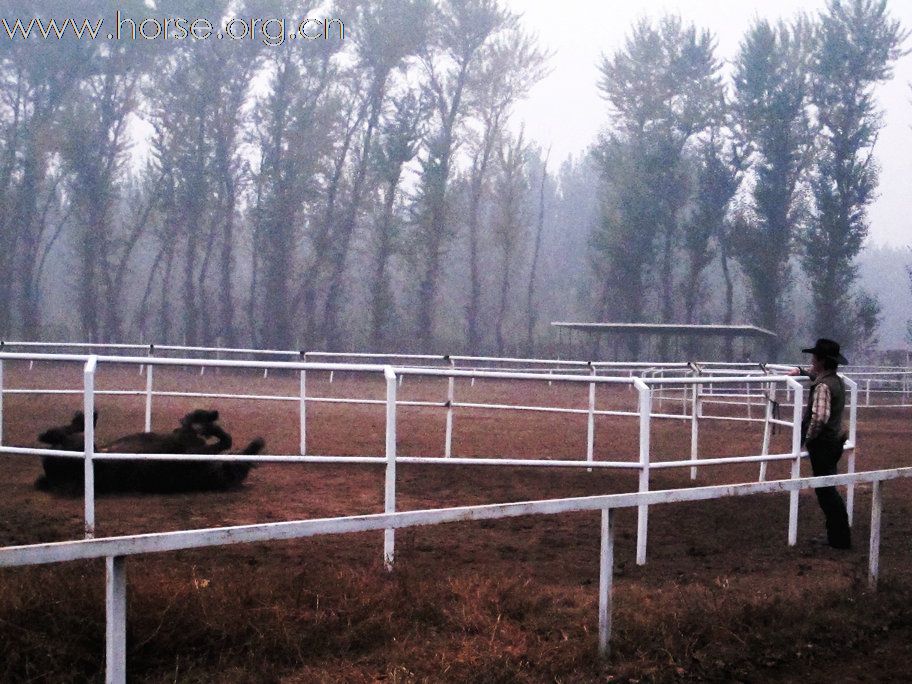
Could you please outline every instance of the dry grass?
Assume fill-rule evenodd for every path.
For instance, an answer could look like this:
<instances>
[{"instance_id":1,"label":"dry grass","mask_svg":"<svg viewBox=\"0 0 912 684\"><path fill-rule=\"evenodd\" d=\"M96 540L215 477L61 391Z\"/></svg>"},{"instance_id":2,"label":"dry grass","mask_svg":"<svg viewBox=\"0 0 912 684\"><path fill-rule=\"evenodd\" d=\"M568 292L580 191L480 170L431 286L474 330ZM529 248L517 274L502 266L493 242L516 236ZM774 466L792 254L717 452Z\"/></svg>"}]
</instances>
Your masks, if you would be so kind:
<instances>
[{"instance_id":1,"label":"dry grass","mask_svg":"<svg viewBox=\"0 0 912 684\"><path fill-rule=\"evenodd\" d=\"M132 561L128 632L131 680L140 681L504 681L755 681L811 674L819 668L862 674L878 665L861 661L879 650L907 650L910 635L909 585L888 583L874 596L863 589L860 573L752 592L746 579L722 576L684 583L668 582L659 589L630 580L618 583L612 658L605 664L595 656L594 586L556 587L524 573L439 572L433 577L404 561L391 577L371 563L355 568L275 567L266 561L242 568L221 565L214 559L183 558L184 562ZM102 678L103 592L98 564L20 571L5 579L0 593L1 681L82 681ZM892 672L898 682L909 666L894 660Z\"/></svg>"}]
</instances>

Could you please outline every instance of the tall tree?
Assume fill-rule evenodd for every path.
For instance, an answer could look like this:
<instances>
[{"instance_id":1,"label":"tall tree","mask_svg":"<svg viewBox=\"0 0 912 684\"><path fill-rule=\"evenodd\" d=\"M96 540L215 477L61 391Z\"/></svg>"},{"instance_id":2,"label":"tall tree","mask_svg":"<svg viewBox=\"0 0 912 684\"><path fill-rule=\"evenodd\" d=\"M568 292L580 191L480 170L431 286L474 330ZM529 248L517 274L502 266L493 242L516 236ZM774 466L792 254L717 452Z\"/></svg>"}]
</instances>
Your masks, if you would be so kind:
<instances>
[{"instance_id":1,"label":"tall tree","mask_svg":"<svg viewBox=\"0 0 912 684\"><path fill-rule=\"evenodd\" d=\"M254 256L253 273L253 294L249 303L249 319L257 341L276 349L291 348L296 340L294 318L303 295L293 296L293 289L306 294L309 274L305 268L300 284L295 277L305 232L314 222L321 228L327 221L304 221L306 214L316 213L333 199L324 190L331 155L339 156L337 140L344 124L337 115L342 106L332 86L337 75L336 50L310 43L276 51L269 55L269 92L256 104L254 137L259 156L252 210ZM304 327L313 325L316 309L305 307ZM331 141L325 145L313 145L314 140Z\"/></svg>"},{"instance_id":2,"label":"tall tree","mask_svg":"<svg viewBox=\"0 0 912 684\"><path fill-rule=\"evenodd\" d=\"M479 254L481 242L481 211L491 163L513 106L543 74L543 65L547 55L538 48L531 37L514 29L493 43L489 57L475 73L468 98L472 113L481 126L470 146L471 163L468 173L468 202L466 222L468 236L470 277L468 302L466 306L466 345L469 353L476 354L480 352L481 342L480 321L482 282Z\"/></svg>"},{"instance_id":3,"label":"tall tree","mask_svg":"<svg viewBox=\"0 0 912 684\"><path fill-rule=\"evenodd\" d=\"M68 35L59 40L45 41L35 32L27 38L4 38L0 52L0 70L2 82L3 160L0 166L0 197L4 204L0 217L0 268L5 274L16 273L17 278L4 277L0 281L0 329L7 334L15 330L24 337L37 337L41 331L39 272L43 248L51 239L49 221L61 201L59 149L61 116L70 95L96 66L96 46L92 41ZM16 13L22 16L45 16L54 10L48 0L31 0L18 7ZM42 58L35 58L40 48Z\"/></svg>"},{"instance_id":4,"label":"tall tree","mask_svg":"<svg viewBox=\"0 0 912 684\"><path fill-rule=\"evenodd\" d=\"M202 308L208 304L198 286L198 275L211 225L208 219L211 211L214 185L210 169L214 141L210 127L217 83L209 78L209 46L186 43L161 64L160 80L147 91L150 99L150 118L155 130L153 141L154 173L161 173L164 191L160 194L158 235L160 247L166 254L166 277L161 281L162 321L164 328L161 332L166 340L170 335L172 322L179 325L181 344L196 345L203 341ZM177 321L172 320L173 278L177 280L180 293Z\"/></svg>"},{"instance_id":5,"label":"tall tree","mask_svg":"<svg viewBox=\"0 0 912 684\"><path fill-rule=\"evenodd\" d=\"M633 141L613 136L602 141L595 155L603 177L603 187L600 193L602 205L600 223L593 232L590 243L593 249L593 267L600 284L600 302L598 314L606 319L627 322L643 322L647 304L647 278L653 262L656 247L655 228L661 218L659 210L650 190L655 165L642 155L644 150ZM639 358L640 342L638 335L627 337L628 351L633 359Z\"/></svg>"},{"instance_id":6,"label":"tall tree","mask_svg":"<svg viewBox=\"0 0 912 684\"><path fill-rule=\"evenodd\" d=\"M332 129L336 132L326 150L326 170L321 183L313 188L317 200L312 206L319 209L320 217L307 232L310 246L305 276L302 281L298 296L303 310L305 343L309 345L321 345L326 339L318 312L319 308L319 296L331 263L331 247L339 217L344 205L344 192L348 177L347 172L350 167L350 158L366 114L363 104L363 94L359 93L357 69L333 66L335 77L325 88L327 102L333 102L339 111L337 115L329 117Z\"/></svg>"},{"instance_id":7,"label":"tall tree","mask_svg":"<svg viewBox=\"0 0 912 684\"><path fill-rule=\"evenodd\" d=\"M61 154L66 177L70 208L79 234L75 241L79 278L77 301L83 337L92 340L116 340L122 337L124 302L122 298L126 264L145 227L145 220L135 221L130 231L123 231L117 220L123 182L127 173L128 154L132 143L129 131L130 118L138 113L140 85L160 47L123 40L107 46L95 57L93 70L75 88L62 116Z\"/></svg>"},{"instance_id":8,"label":"tall tree","mask_svg":"<svg viewBox=\"0 0 912 684\"><path fill-rule=\"evenodd\" d=\"M678 242L681 214L692 192L685 151L693 138L720 117L721 90L720 65L715 56L715 42L711 34L684 23L676 16L666 16L655 26L645 20L638 23L621 51L601 61L599 88L613 110L613 129L602 142L598 155L611 204L607 205L605 219L593 243L601 256L606 299L616 297L618 287L627 295L631 276L641 289L657 246L662 250L659 272L660 318L668 323L674 319L674 257ZM642 322L646 300L638 293L619 314L631 322Z\"/></svg>"},{"instance_id":9,"label":"tall tree","mask_svg":"<svg viewBox=\"0 0 912 684\"><path fill-rule=\"evenodd\" d=\"M817 160L812 186L816 206L801 237L802 247L801 261L810 279L814 309L814 334L840 340L847 347L874 334L870 325L876 318L876 304L870 297L856 291L857 271L856 260L869 230L867 210L875 196L879 173L872 153L883 119L875 101L874 87L892 77L892 65L903 53L901 46L906 36L898 21L890 19L885 0L830 0L820 19L818 38L813 55L811 98L820 123Z\"/></svg>"},{"instance_id":10,"label":"tall tree","mask_svg":"<svg viewBox=\"0 0 912 684\"><path fill-rule=\"evenodd\" d=\"M241 301L235 290L237 258L236 249L240 236L238 221L244 193L250 182L251 170L243 145L249 122L248 107L250 96L250 82L262 64L262 52L255 43L243 46L223 44L224 51L215 54L220 58L217 64L213 64L213 77L220 85L212 113L211 131L214 139L212 153L211 172L214 178L215 204L212 217L213 225L212 237L216 237L220 243L218 263L218 305L210 308L217 314L218 322L212 326L212 341L230 347L238 345L240 330L237 311L241 309Z\"/></svg>"},{"instance_id":11,"label":"tall tree","mask_svg":"<svg viewBox=\"0 0 912 684\"><path fill-rule=\"evenodd\" d=\"M783 331L784 317L787 310L786 298L792 279L790 262L798 229L805 207L799 192L813 153L813 132L808 112L810 50L812 46L812 29L808 22L801 20L792 25L781 23L775 26L764 20L757 20L743 39L735 64L734 123L738 141L751 155L752 205L738 237L740 262L749 280L759 325L778 334ZM771 339L768 351L771 358L777 358L782 335Z\"/></svg>"},{"instance_id":12,"label":"tall tree","mask_svg":"<svg viewBox=\"0 0 912 684\"><path fill-rule=\"evenodd\" d=\"M371 285L370 314L371 324L371 343L376 350L381 351L392 341L392 324L395 319L396 302L390 280L390 270L393 257L401 251L403 217L397 207L403 204L401 185L405 166L416 157L420 143L426 108L414 93L407 92L394 99L391 117L382 124L374 155L374 172L380 180L381 208L373 229L373 263Z\"/></svg>"},{"instance_id":13,"label":"tall tree","mask_svg":"<svg viewBox=\"0 0 912 684\"><path fill-rule=\"evenodd\" d=\"M471 87L472 75L484 61L498 35L515 27L517 17L500 6L499 0L443 0L438 7L437 30L432 41L432 49L423 58L427 79L428 96L433 103L434 126L427 141L427 151L421 161L421 173L416 199L413 206L414 220L413 250L418 273L416 325L416 341L423 350L429 351L433 345L436 302L445 252L456 233L450 214L450 184L460 129L468 112L467 89Z\"/></svg>"},{"instance_id":14,"label":"tall tree","mask_svg":"<svg viewBox=\"0 0 912 684\"><path fill-rule=\"evenodd\" d=\"M700 305L703 300L703 272L715 259L722 247L720 243L727 240L729 210L733 199L739 187L741 178L737 152L730 147L728 151L720 129L714 129L705 141L701 141L696 160L696 191L691 212L683 224L683 246L687 261L687 272L684 288L685 323L698 323ZM727 292L727 317L731 316L731 284L729 281Z\"/></svg>"},{"instance_id":15,"label":"tall tree","mask_svg":"<svg viewBox=\"0 0 912 684\"><path fill-rule=\"evenodd\" d=\"M365 94L358 119L365 121L354 163L350 192L340 220L334 229L329 248L330 275L324 310L324 333L328 349L338 349L342 343L339 319L345 264L366 190L372 144L395 72L407 66L407 59L425 49L431 5L427 0L385 0L360 6L354 20L360 28L355 47L359 88Z\"/></svg>"},{"instance_id":16,"label":"tall tree","mask_svg":"<svg viewBox=\"0 0 912 684\"><path fill-rule=\"evenodd\" d=\"M524 234L529 219L525 208L529 183L529 147L521 130L517 137L508 137L499 145L497 172L495 179L495 205L492 227L494 241L500 256L499 272L500 276L498 304L495 322L495 343L498 356L503 356L505 351L504 329L509 313L511 277L517 259L518 245Z\"/></svg>"},{"instance_id":17,"label":"tall tree","mask_svg":"<svg viewBox=\"0 0 912 684\"><path fill-rule=\"evenodd\" d=\"M541 163L541 167L539 179L538 204L535 238L533 243L527 294L526 312L527 320L527 329L526 352L530 357L535 354L534 333L537 321L537 316L535 304L535 288L546 216L546 189L548 181L548 173L547 169L551 151L550 147Z\"/></svg>"},{"instance_id":18,"label":"tall tree","mask_svg":"<svg viewBox=\"0 0 912 684\"><path fill-rule=\"evenodd\" d=\"M912 343L912 318L906 324L906 340L910 343ZM906 273L909 280L909 284L910 292L912 292L912 264L906 265ZM912 247L908 247L910 253L912 253Z\"/></svg>"}]
</instances>

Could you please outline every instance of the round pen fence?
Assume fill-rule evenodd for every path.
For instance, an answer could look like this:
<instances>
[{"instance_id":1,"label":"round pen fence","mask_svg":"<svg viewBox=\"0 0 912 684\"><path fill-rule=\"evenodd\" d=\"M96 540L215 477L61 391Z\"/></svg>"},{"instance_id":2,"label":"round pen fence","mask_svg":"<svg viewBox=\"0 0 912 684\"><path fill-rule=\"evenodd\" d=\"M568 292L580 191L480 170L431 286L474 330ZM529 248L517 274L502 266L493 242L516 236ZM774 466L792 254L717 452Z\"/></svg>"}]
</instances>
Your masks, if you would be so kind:
<instances>
[{"instance_id":1,"label":"round pen fence","mask_svg":"<svg viewBox=\"0 0 912 684\"><path fill-rule=\"evenodd\" d=\"M108 677L113 681L125 680L125 556L138 553L355 531L384 530L382 560L391 569L395 561L395 529L417 525L585 510L603 510L599 597L599 651L606 655L611 628L612 510L625 507L637 508L636 563L646 563L649 506L767 492L788 493L787 544L797 543L799 490L831 483L845 486L851 522L856 483L873 482L870 574L872 585L877 578L882 481L912 475L909 468L856 474L857 414L861 390L852 375L843 375L849 392L848 410L847 475L800 479L802 415L807 383L785 374L788 367L724 364L593 363L572 361L400 355L388 356L121 345L104 349L110 354L78 353L101 351L100 345L72 345L67 353L43 353L48 345L36 345L15 353L8 342L0 354L0 453L38 457L59 456L83 461L85 541L0 548L0 567L95 557L107 558ZM95 465L102 460L198 460L365 465L384 468L383 511L379 514L139 535L95 540ZM3 398L18 394L79 396L84 415L93 416L97 396L138 397L144 404L144 429L150 430L157 400L165 398L290 402L297 406L298 454L202 455L95 453L93 421L85 421L84 452L15 447L3 441ZM637 475L637 489L627 494L414 511L396 511L397 465L420 464L438 467L453 466L615 469ZM469 457L454 456L453 446L463 422L480 412L535 412L573 416L585 431L585 447L576 458L554 458L545 453L527 457L501 453ZM308 444L308 408L323 403L349 407L365 405L384 409L383 453L357 455L315 454ZM219 373L238 372L294 378L296 394L219 391L178 391L157 387L156 372L169 368L196 375L216 371L210 382L218 387ZM758 482L651 491L653 471L684 469L696 480L700 469L729 464L756 465ZM762 425L761 439L754 454L709 456L701 452L701 427L716 420ZM403 409L420 409L423 420L440 421L444 437L437 454L401 455L396 415ZM76 365L82 375L81 387L10 387L4 380L4 369L18 364L18 379L29 377L28 369L42 363ZM597 418L635 421L638 438L636 451L616 459L596 458ZM689 431L690 440L676 457L656 459L651 440L655 421L671 421ZM523 403L466 399L475 384L500 382L527 384ZM102 368L127 367L127 377L142 377L141 388L99 388L97 378ZM368 377L378 391L357 391L335 396L311 391L318 376L324 389L334 381L354 390L363 385L340 382L339 378ZM536 403L536 388L550 387L586 398L581 406ZM441 394L436 400L406 398L402 389L421 382ZM789 465L789 478L767 482L767 467L776 461ZM772 449L776 429L789 435L788 448L778 451ZM617 403L599 403L599 391L611 389Z\"/></svg>"},{"instance_id":2,"label":"round pen fence","mask_svg":"<svg viewBox=\"0 0 912 684\"><path fill-rule=\"evenodd\" d=\"M868 569L868 582L871 589L876 589L880 570L880 549L884 483L889 480L912 477L912 467L887 470L760 483L659 491L653 492L536 501L294 521L214 528L0 548L0 567L13 567L98 558L105 558L105 681L120 683L127 681L126 602L127 583L126 562L128 556L247 543L306 538L311 536L383 530L387 539L394 530L464 521L501 519L522 516L556 515L578 511L601 511L598 604L598 652L601 657L608 657L613 626L614 543L615 511L622 508L692 501L698 501L785 491L796 496L800 490L816 487L870 483L872 492Z\"/></svg>"},{"instance_id":3,"label":"round pen fence","mask_svg":"<svg viewBox=\"0 0 912 684\"><path fill-rule=\"evenodd\" d=\"M155 397L168 397L297 403L298 409L299 454L292 455L210 455L210 460L287 463L322 463L382 465L387 469L384 502L386 512L395 511L396 464L546 467L557 468L618 469L638 473L638 492L650 490L650 471L686 468L696 480L699 468L740 463L757 463L760 481L765 480L770 462L791 462L792 477L798 477L802 456L800 428L804 388L795 378L772 374L738 375L736 369L707 375L698 364L588 364L510 359L506 361L526 366L523 371L466 369L456 363L497 361L489 358L449 357L443 367L309 361L274 361L20 353L0 353L0 399L7 394L82 395L84 416L94 415L96 395L144 396L144 429L150 432ZM536 412L585 416L586 424L585 452L576 459L556 459L543 455L523 457L500 453L481 457L453 457L453 444L457 413L465 410ZM322 403L385 406L386 419L385 453L350 456L314 453L308 449L307 406ZM299 391L295 395L155 390L155 369L169 366L204 372L206 368L290 372L299 375ZM584 407L467 401L460 400L457 382L506 381L535 385L560 383L588 389L588 403ZM197 460L208 457L197 455L94 453L94 426L86 420L85 453L15 447L3 444L2 404L0 400L0 453L84 459L85 532L90 538L95 530L93 462L100 460ZM406 456L397 453L396 416L399 407L429 408L443 414L444 436L440 453ZM710 420L762 423L764 432L756 454L700 457L700 425ZM9 388L3 384L2 363L84 363L82 388ZM636 418L639 431L639 451L619 460L595 459L596 417ZM334 374L343 373L385 378L385 396L319 396L308 393L308 374ZM670 460L653 460L650 445L653 420L682 421L690 427L690 449ZM96 389L96 375L99 364L135 367L145 376L145 389ZM445 382L445 394L437 401L405 400L397 396L400 385L429 377ZM850 391L850 435L846 447L849 473L854 472L858 398L857 384L846 378ZM632 405L621 409L598 407L596 388L610 386L628 391ZM638 514L637 563L645 563L649 507L643 505ZM771 453L771 435L776 428L790 429L793 441L787 452ZM705 407L721 402L740 402L747 408L745 415L712 412ZM789 543L794 543L797 530L797 493L790 500ZM855 491L849 486L847 502L851 517ZM384 556L391 562L394 542L390 538ZM763 410L751 409L756 398L763 398ZM424 356L417 359L428 363L436 358ZM346 355L361 360L368 355ZM314 358L325 358L330 355L316 353Z\"/></svg>"},{"instance_id":4,"label":"round pen fence","mask_svg":"<svg viewBox=\"0 0 912 684\"><path fill-rule=\"evenodd\" d=\"M398 366L445 368L475 371L505 370L524 373L602 375L651 378L687 376L693 374L718 377L729 376L760 376L786 373L794 365L712 361L682 362L609 362L557 359L538 359L459 355L334 352L149 344L67 343L0 341L0 352L66 353L185 358L199 360L239 359L246 360L316 361L330 363L392 364ZM912 368L899 366L871 366L851 365L840 368L842 375L855 381L860 388L859 409L912 408ZM768 394L756 385L746 385L739 388L735 385L703 392L705 404L741 406L750 418L756 409L762 415ZM668 388L655 394L661 406L671 399L683 403L683 389ZM207 365L201 365L198 372L205 373ZM263 367L263 374L267 377L270 369Z\"/></svg>"}]
</instances>

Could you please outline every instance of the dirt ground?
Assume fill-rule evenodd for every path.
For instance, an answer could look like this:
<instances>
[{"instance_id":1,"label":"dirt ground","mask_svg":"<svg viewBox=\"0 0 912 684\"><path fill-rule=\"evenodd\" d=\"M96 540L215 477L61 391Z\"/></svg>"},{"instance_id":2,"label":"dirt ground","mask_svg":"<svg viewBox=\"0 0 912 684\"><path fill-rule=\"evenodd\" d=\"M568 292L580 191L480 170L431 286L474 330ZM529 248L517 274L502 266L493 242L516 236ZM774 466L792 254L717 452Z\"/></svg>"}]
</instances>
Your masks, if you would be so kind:
<instances>
[{"instance_id":1,"label":"dirt ground","mask_svg":"<svg viewBox=\"0 0 912 684\"><path fill-rule=\"evenodd\" d=\"M824 527L812 492L801 494L798 546L786 546L788 499L783 494L653 507L650 511L648 563L635 566L635 511L618 514L612 655L604 662L596 654L599 523L595 513L446 525L398 532L396 569L391 575L381 568L382 536L376 533L236 546L132 558L128 562L128 667L131 681L329 682L850 681L912 681L911 482L886 482L879 591L866 589L870 493L862 486L855 497L854 551L841 552L809 543ZM278 464L255 468L241 490L216 493L103 496L96 505L98 536L378 512L383 508L383 469L377 466ZM102 561L0 570L0 681L94 681L104 679L104 577ZM636 471L401 464L397 469L399 510L634 491ZM454 436L454 456L584 458L586 431L585 415L457 409ZM82 500L34 488L42 466L36 458L1 456L0 545L76 539L82 534ZM299 446L297 402L155 397L153 429L168 430L192 407L218 408L237 448L257 435L266 438L266 454L294 454ZM383 454L385 407L314 403L308 406L308 453L326 455ZM196 371L156 368L156 390L297 395L296 374ZM858 470L905 465L910 459L910 412L882 408L860 412ZM9 394L4 400L4 445L38 446L36 434L49 426L65 424L81 405L81 396ZM457 401L586 407L587 385L457 381ZM436 407L400 407L397 426L400 454L442 456L445 411ZM758 454L762 428L756 424L704 420L700 435L700 455ZM101 396L97 443L142 429L143 402L141 397ZM42 367L6 362L5 388L81 388L80 366ZM636 460L638 428L636 418L598 417L596 459ZM384 398L383 377L337 376L330 385L324 372L308 376L308 396ZM652 435L654 461L687 458L690 442L689 421L655 420ZM702 467L696 484L756 481L758 465ZM398 392L402 399L444 401L445 380L408 378ZM146 381L134 369L100 369L97 389L143 389ZM597 407L635 410L636 394L625 388L599 388ZM652 471L652 490L692 485L686 469ZM772 451L788 451L789 434L777 434ZM789 465L771 464L769 478L787 477ZM680 413L680 402L667 401L660 410Z\"/></svg>"}]
</instances>

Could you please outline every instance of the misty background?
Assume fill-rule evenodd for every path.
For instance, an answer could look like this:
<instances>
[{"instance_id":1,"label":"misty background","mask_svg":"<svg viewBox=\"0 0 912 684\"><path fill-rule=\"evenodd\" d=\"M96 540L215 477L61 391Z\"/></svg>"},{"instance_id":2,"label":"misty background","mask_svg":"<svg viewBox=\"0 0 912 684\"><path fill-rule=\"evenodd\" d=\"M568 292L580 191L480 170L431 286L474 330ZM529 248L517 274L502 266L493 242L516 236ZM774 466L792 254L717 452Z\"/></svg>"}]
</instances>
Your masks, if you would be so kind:
<instances>
[{"instance_id":1,"label":"misty background","mask_svg":"<svg viewBox=\"0 0 912 684\"><path fill-rule=\"evenodd\" d=\"M882 208L883 88L893 88L908 38L888 3L871 0L822 2L815 14L758 14L721 39L682 12L642 14L610 29L624 36L592 46L591 79L555 86L549 99L601 121L591 132L574 117L542 106L530 111L565 63L548 42L548 20L519 16L524 4L490 0L386 0L338 3L319 12L345 21L345 40L289 41L277 48L253 41L141 41L0 39L0 335L5 339L135 342L343 351L398 351L550 356L560 352L551 320L693 323L751 323L779 333L777 342L757 353L773 359L823 335L837 338L853 353L907 346L912 297L907 267L912 257L901 236L909 211ZM135 17L303 17L295 2L197 2L117 3L122 13ZM652 344L631 336L601 350L620 357L739 356L741 347ZM62 17L59 3L1 1L3 18ZM111 17L110 2L67 3L67 17ZM908 159L908 124L888 152ZM893 226L881 241L871 241L878 220Z\"/></svg>"}]
</instances>

